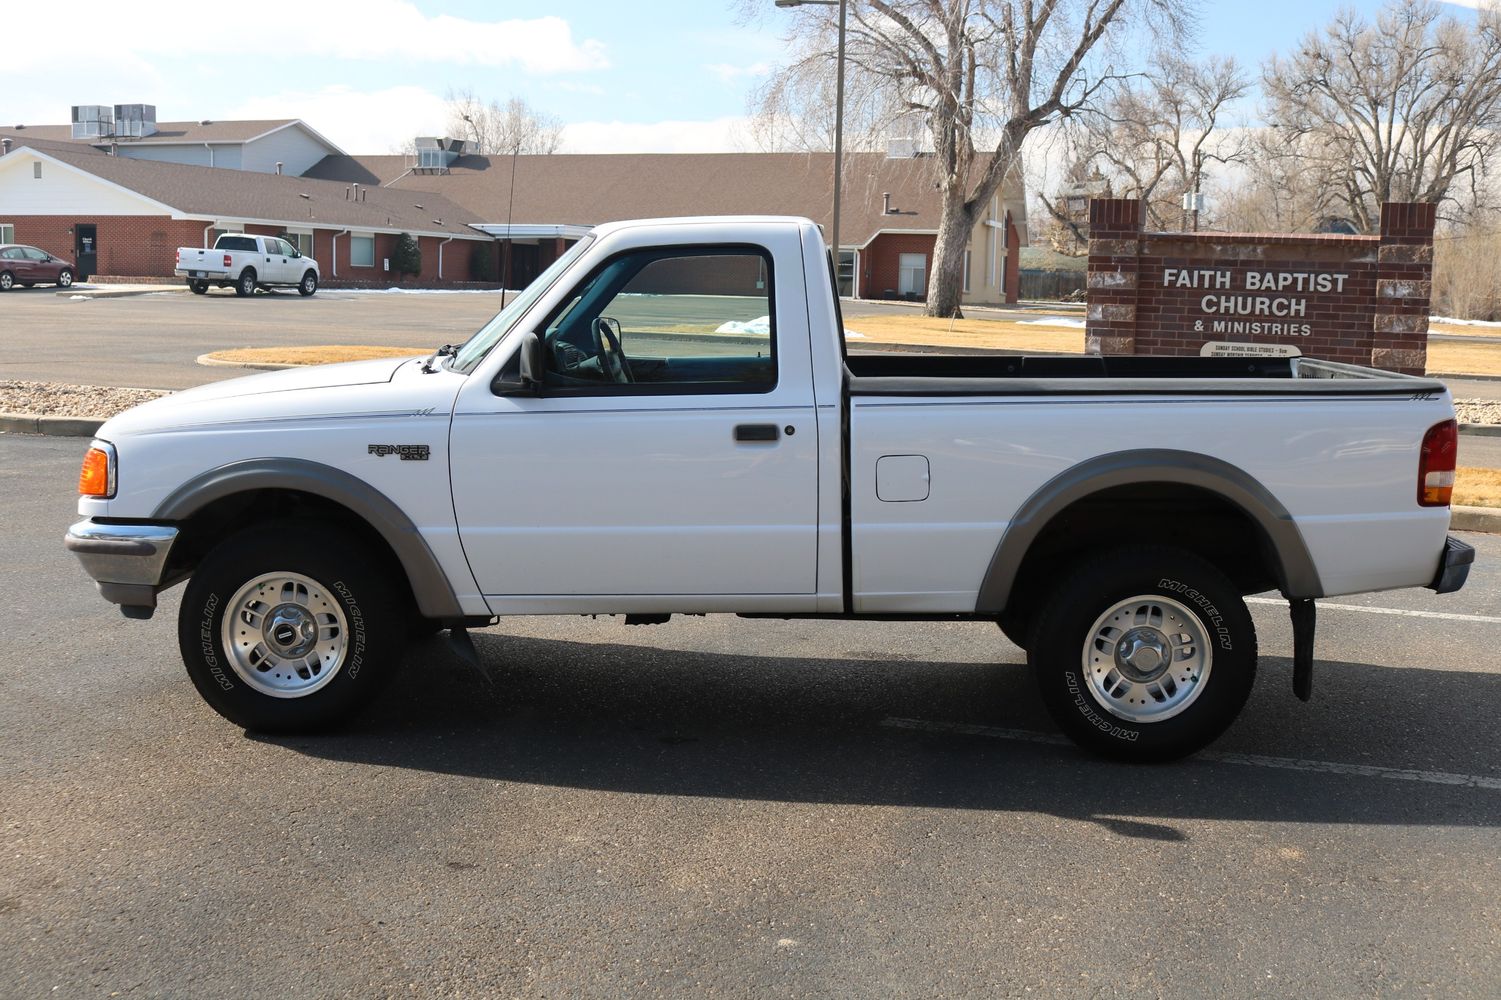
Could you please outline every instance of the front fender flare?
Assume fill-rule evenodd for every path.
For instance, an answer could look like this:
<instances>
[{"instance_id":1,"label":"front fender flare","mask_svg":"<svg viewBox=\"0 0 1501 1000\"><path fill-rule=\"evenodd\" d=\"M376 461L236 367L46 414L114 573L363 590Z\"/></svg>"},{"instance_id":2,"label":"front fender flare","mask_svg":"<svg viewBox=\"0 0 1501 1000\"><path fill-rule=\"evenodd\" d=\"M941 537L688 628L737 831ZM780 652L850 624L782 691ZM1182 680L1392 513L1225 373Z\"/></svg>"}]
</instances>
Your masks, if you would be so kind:
<instances>
[{"instance_id":1,"label":"front fender flare","mask_svg":"<svg viewBox=\"0 0 1501 1000\"><path fill-rule=\"evenodd\" d=\"M344 471L305 459L269 458L233 462L208 471L181 485L157 505L152 520L173 522L185 520L214 501L240 493L262 489L290 490L318 496L343 506L359 516L388 543L403 568L422 616L435 619L462 618L464 614L452 585L418 529L396 503L368 483Z\"/></svg>"}]
</instances>

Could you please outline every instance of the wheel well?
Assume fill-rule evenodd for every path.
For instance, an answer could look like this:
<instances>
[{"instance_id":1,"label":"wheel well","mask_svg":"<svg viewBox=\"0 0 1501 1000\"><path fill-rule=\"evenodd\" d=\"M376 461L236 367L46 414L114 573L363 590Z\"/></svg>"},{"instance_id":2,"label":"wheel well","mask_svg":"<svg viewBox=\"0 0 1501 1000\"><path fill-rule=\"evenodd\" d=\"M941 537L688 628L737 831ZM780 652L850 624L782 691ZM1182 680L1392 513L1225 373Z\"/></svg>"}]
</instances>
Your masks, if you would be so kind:
<instances>
[{"instance_id":1,"label":"wheel well","mask_svg":"<svg viewBox=\"0 0 1501 1000\"><path fill-rule=\"evenodd\" d=\"M179 535L166 570L166 579L182 578L190 574L208 552L226 537L256 524L289 518L313 520L335 523L359 537L366 552L374 556L388 572L409 607L416 606L409 579L399 558L384 537L362 517L343 505L316 494L287 489L256 489L222 497L207 504L177 524Z\"/></svg>"},{"instance_id":2,"label":"wheel well","mask_svg":"<svg viewBox=\"0 0 1501 1000\"><path fill-rule=\"evenodd\" d=\"M1052 518L1030 546L1019 567L1003 615L1023 633L1035 609L1082 555L1123 544L1149 542L1176 545L1196 554L1220 569L1243 595L1278 588L1282 574L1281 561L1261 526L1240 507L1210 490L1176 483L1139 483L1105 489L1075 501Z\"/></svg>"}]
</instances>

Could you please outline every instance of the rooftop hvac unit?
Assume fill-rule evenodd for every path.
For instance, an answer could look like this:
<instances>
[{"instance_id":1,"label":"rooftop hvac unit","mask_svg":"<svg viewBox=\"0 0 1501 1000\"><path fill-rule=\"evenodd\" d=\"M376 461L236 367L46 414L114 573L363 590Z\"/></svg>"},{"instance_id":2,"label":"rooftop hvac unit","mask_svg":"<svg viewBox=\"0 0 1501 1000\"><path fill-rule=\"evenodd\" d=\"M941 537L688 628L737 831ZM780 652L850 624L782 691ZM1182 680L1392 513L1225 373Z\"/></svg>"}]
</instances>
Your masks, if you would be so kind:
<instances>
[{"instance_id":1,"label":"rooftop hvac unit","mask_svg":"<svg viewBox=\"0 0 1501 1000\"><path fill-rule=\"evenodd\" d=\"M114 115L110 107L95 105L84 105L71 107L72 138L77 139L106 137L113 134Z\"/></svg>"},{"instance_id":2,"label":"rooftop hvac unit","mask_svg":"<svg viewBox=\"0 0 1501 1000\"><path fill-rule=\"evenodd\" d=\"M415 139L416 157L414 169L422 171L445 172L455 156L446 149L447 140L437 137L418 137Z\"/></svg>"},{"instance_id":3,"label":"rooftop hvac unit","mask_svg":"<svg viewBox=\"0 0 1501 1000\"><path fill-rule=\"evenodd\" d=\"M155 134L157 130L156 106L145 104L115 104L114 111L115 135L121 137L141 138Z\"/></svg>"}]
</instances>

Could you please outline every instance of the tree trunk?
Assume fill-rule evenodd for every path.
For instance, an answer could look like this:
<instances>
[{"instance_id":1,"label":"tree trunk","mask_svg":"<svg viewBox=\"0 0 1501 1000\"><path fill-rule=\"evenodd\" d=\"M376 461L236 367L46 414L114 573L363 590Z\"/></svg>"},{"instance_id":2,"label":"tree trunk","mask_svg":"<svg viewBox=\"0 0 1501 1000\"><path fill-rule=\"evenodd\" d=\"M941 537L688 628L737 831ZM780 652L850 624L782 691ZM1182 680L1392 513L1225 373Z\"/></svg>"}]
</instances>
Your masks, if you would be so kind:
<instances>
[{"instance_id":1,"label":"tree trunk","mask_svg":"<svg viewBox=\"0 0 1501 1000\"><path fill-rule=\"evenodd\" d=\"M934 253L928 283L926 316L962 319L961 303L964 278L964 255L969 243L975 220L973 212L967 207L957 191L945 197L934 247Z\"/></svg>"}]
</instances>

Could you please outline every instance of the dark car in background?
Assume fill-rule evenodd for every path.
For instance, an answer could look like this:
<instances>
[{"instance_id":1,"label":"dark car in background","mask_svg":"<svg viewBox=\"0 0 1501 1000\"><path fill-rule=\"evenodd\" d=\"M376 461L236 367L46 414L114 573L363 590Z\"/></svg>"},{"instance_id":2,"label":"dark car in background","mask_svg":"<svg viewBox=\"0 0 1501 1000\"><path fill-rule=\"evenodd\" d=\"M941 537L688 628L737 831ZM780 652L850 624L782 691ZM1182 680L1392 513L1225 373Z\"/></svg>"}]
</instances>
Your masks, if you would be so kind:
<instances>
[{"instance_id":1,"label":"dark car in background","mask_svg":"<svg viewBox=\"0 0 1501 1000\"><path fill-rule=\"evenodd\" d=\"M52 283L64 288L72 285L76 271L73 262L54 256L36 247L12 244L0 244L0 292L10 291L17 284L27 288L40 283Z\"/></svg>"}]
</instances>

